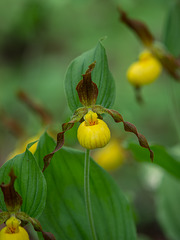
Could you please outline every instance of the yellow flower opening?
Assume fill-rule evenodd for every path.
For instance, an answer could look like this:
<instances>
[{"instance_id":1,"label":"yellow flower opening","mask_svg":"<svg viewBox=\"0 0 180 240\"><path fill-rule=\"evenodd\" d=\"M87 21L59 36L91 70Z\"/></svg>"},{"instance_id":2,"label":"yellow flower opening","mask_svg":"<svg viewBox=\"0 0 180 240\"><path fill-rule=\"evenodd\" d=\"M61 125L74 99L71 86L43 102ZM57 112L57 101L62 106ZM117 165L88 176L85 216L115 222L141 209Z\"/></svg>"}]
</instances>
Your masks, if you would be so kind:
<instances>
[{"instance_id":1,"label":"yellow flower opening","mask_svg":"<svg viewBox=\"0 0 180 240\"><path fill-rule=\"evenodd\" d=\"M13 216L6 221L6 227L3 228L0 232L0 240L29 240L29 238L28 234L25 229L20 226L21 221L16 218Z\"/></svg>"},{"instance_id":2,"label":"yellow flower opening","mask_svg":"<svg viewBox=\"0 0 180 240\"><path fill-rule=\"evenodd\" d=\"M132 85L136 86L140 86L152 83L153 82L157 79L160 74L162 70L162 68L161 63L148 51L146 50L142 52L139 57L139 61L136 62L132 64L129 68L127 72L127 76L128 80Z\"/></svg>"},{"instance_id":3,"label":"yellow flower opening","mask_svg":"<svg viewBox=\"0 0 180 240\"><path fill-rule=\"evenodd\" d=\"M78 129L77 136L79 142L81 146L87 149L92 149L104 147L109 141L111 136L110 131L106 123L102 120L98 119L98 118L97 114L90 110L84 117L85 121L83 121L80 125Z\"/></svg>"}]
</instances>

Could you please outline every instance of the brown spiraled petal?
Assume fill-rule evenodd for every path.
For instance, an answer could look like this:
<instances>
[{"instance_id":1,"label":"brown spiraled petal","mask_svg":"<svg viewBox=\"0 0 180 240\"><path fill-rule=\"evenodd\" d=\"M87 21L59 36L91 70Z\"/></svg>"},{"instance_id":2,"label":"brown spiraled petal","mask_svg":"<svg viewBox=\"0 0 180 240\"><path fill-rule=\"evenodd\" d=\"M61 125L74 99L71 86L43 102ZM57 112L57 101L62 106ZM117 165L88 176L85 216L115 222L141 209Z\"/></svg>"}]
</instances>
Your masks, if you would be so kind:
<instances>
[{"instance_id":1,"label":"brown spiraled petal","mask_svg":"<svg viewBox=\"0 0 180 240\"><path fill-rule=\"evenodd\" d=\"M42 227L39 221L33 218L29 217L28 220L33 226L35 230L35 231L40 232L42 233L44 240L56 240L56 239L52 233L43 231Z\"/></svg>"},{"instance_id":2,"label":"brown spiraled petal","mask_svg":"<svg viewBox=\"0 0 180 240\"><path fill-rule=\"evenodd\" d=\"M138 137L139 143L142 147L147 148L150 152L150 157L153 162L154 157L154 153L153 152L150 148L146 138L143 136L145 135L143 135L139 133L138 132Z\"/></svg>"},{"instance_id":3,"label":"brown spiraled petal","mask_svg":"<svg viewBox=\"0 0 180 240\"><path fill-rule=\"evenodd\" d=\"M56 239L52 233L48 232L46 232L42 231L42 232L44 239L45 240L56 240Z\"/></svg>"},{"instance_id":4,"label":"brown spiraled petal","mask_svg":"<svg viewBox=\"0 0 180 240\"><path fill-rule=\"evenodd\" d=\"M15 175L13 170L12 168L9 174L10 178L10 182L11 183L7 184L2 183L0 186L4 196L4 199L8 212L15 212L19 211L20 208L22 204L22 199L20 195L16 192L14 187L14 183L17 177Z\"/></svg>"},{"instance_id":5,"label":"brown spiraled petal","mask_svg":"<svg viewBox=\"0 0 180 240\"><path fill-rule=\"evenodd\" d=\"M71 120L70 122L62 124L63 133L64 132L65 132L71 129L74 125L74 124Z\"/></svg>"},{"instance_id":6,"label":"brown spiraled petal","mask_svg":"<svg viewBox=\"0 0 180 240\"><path fill-rule=\"evenodd\" d=\"M48 166L49 165L52 158L54 154L55 153L63 147L64 143L64 136L65 132L71 129L74 125L74 123L79 122L82 118L87 112L88 110L85 108L81 108L77 109L69 122L62 124L62 129L63 131L57 134L57 143L55 149L49 154L45 156L43 160L44 160L44 166L42 172L46 171L45 170Z\"/></svg>"},{"instance_id":7,"label":"brown spiraled petal","mask_svg":"<svg viewBox=\"0 0 180 240\"><path fill-rule=\"evenodd\" d=\"M98 115L102 114L107 113L111 115L115 121L116 122L123 122L123 117L122 119L121 113L120 115L117 111L110 109L112 110L102 107L104 106L98 105L96 105L92 107L92 111L97 113Z\"/></svg>"},{"instance_id":8,"label":"brown spiraled petal","mask_svg":"<svg viewBox=\"0 0 180 240\"><path fill-rule=\"evenodd\" d=\"M83 78L78 84L76 88L76 89L78 93L79 99L83 106L89 107L90 106L95 105L98 94L98 89L96 84L92 81L91 77L91 73L95 66L95 62L91 64L86 72L83 76Z\"/></svg>"},{"instance_id":9,"label":"brown spiraled petal","mask_svg":"<svg viewBox=\"0 0 180 240\"><path fill-rule=\"evenodd\" d=\"M66 124L65 127L66 130L63 131L57 134L57 143L55 149L49 154L45 156L43 160L44 160L44 166L42 172L46 171L45 170L49 165L52 158L54 154L62 148L64 144L64 133L72 128L75 125L72 123L64 123Z\"/></svg>"},{"instance_id":10,"label":"brown spiraled petal","mask_svg":"<svg viewBox=\"0 0 180 240\"><path fill-rule=\"evenodd\" d=\"M29 223L28 222L32 224L34 228L35 231L40 232L42 233L44 240L56 240L56 239L52 233L48 232L44 232L40 223L37 219L33 218L30 217L30 216L23 212L18 212L20 213L16 213L16 217L21 220L25 222L25 223Z\"/></svg>"},{"instance_id":11,"label":"brown spiraled petal","mask_svg":"<svg viewBox=\"0 0 180 240\"><path fill-rule=\"evenodd\" d=\"M106 109L106 113L110 114L113 118L115 122L118 122L116 123L120 122L124 122L122 115L118 113L118 112L114 110Z\"/></svg>"},{"instance_id":12,"label":"brown spiraled petal","mask_svg":"<svg viewBox=\"0 0 180 240\"><path fill-rule=\"evenodd\" d=\"M146 47L147 47L151 46L154 40L154 38L153 36L145 24L137 20L132 19L128 17L125 11L123 11L119 6L118 10L120 14L120 20L127 25L130 29L134 31L135 33Z\"/></svg>"},{"instance_id":13,"label":"brown spiraled petal","mask_svg":"<svg viewBox=\"0 0 180 240\"><path fill-rule=\"evenodd\" d=\"M6 220L10 218L10 216L9 212L1 212L0 215L0 225L5 222L8 221Z\"/></svg>"},{"instance_id":14,"label":"brown spiraled petal","mask_svg":"<svg viewBox=\"0 0 180 240\"><path fill-rule=\"evenodd\" d=\"M117 111L109 109L104 109L106 112L107 113L111 115L113 117L114 121L118 123L119 122L123 122L124 128L125 131L134 133L137 137L140 145L143 147L148 149L150 153L151 162L152 160L153 162L154 155L151 149L150 148L148 143L146 139L142 134L138 133L137 129L136 128L132 123L126 122L124 121L122 116Z\"/></svg>"}]
</instances>

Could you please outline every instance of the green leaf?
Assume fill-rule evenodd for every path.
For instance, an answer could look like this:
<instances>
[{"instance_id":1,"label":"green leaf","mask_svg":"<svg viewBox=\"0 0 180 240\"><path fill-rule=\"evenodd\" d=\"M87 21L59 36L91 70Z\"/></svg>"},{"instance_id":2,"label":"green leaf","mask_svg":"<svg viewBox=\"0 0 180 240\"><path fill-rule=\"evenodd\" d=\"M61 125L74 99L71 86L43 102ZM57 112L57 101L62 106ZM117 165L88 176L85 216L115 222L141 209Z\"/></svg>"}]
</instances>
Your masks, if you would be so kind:
<instances>
[{"instance_id":1,"label":"green leaf","mask_svg":"<svg viewBox=\"0 0 180 240\"><path fill-rule=\"evenodd\" d=\"M175 3L174 3L169 11L168 16L165 27L164 36L164 42L167 47L171 52L173 54L176 56L179 56L180 52L180 46L179 42L180 36L180 2L178 1Z\"/></svg>"},{"instance_id":2,"label":"green leaf","mask_svg":"<svg viewBox=\"0 0 180 240\"><path fill-rule=\"evenodd\" d=\"M65 81L65 89L68 102L70 109L74 112L77 108L82 107L76 90L76 87L80 80L82 80L82 74L85 74L86 70L87 70L89 65L96 61L96 65L93 71L92 72L92 81L96 83L99 91L98 97L96 103L103 106L108 108L109 107L114 103L115 95L115 87L114 80L109 70L108 65L106 53L104 48L100 42L99 42L96 47L86 52L72 61L67 71Z\"/></svg>"},{"instance_id":3,"label":"green leaf","mask_svg":"<svg viewBox=\"0 0 180 240\"><path fill-rule=\"evenodd\" d=\"M149 160L149 156L146 150L142 148L135 144L130 143L128 149L130 149L131 150L136 160L140 162L148 162L151 164L155 164L158 165L164 169L172 175L180 179L180 162L168 152L165 148L166 147L155 145L157 146L151 146L151 148L154 153L154 162L152 163Z\"/></svg>"},{"instance_id":4,"label":"green leaf","mask_svg":"<svg viewBox=\"0 0 180 240\"><path fill-rule=\"evenodd\" d=\"M168 239L175 240L179 240L180 232L180 210L179 206L180 200L180 181L171 176L167 174L164 177L157 193L157 211L158 219Z\"/></svg>"},{"instance_id":5,"label":"green leaf","mask_svg":"<svg viewBox=\"0 0 180 240\"><path fill-rule=\"evenodd\" d=\"M86 213L84 197L84 153L68 148L64 148L55 153L49 166L44 172L47 183L47 202L43 213L40 218L40 222L45 230L53 233L57 239L68 240L90 240L90 232ZM119 239L124 240L132 240L136 239L136 234L130 207L126 199L119 189L119 188L107 172L106 172L91 159L90 174L90 183L92 208L98 239L109 240L115 240ZM41 141L43 142L43 148L48 148L49 144L53 140L45 133L40 139L40 145L42 148ZM42 157L39 153L39 161L41 162ZM37 152L41 149L37 148Z\"/></svg>"},{"instance_id":6,"label":"green leaf","mask_svg":"<svg viewBox=\"0 0 180 240\"><path fill-rule=\"evenodd\" d=\"M43 159L45 155L49 154L54 149L55 143L54 139L49 137L49 136L45 131L40 138L38 142L37 149L34 155L35 155L36 158L41 169L43 169L44 165L44 163ZM48 140L48 145L46 144L47 142Z\"/></svg>"},{"instance_id":7,"label":"green leaf","mask_svg":"<svg viewBox=\"0 0 180 240\"><path fill-rule=\"evenodd\" d=\"M10 179L8 175L12 167L14 171L17 178L15 181L15 190L19 193L23 200L23 204L22 205L21 210L31 216L31 217L38 218L41 214L45 206L47 189L46 181L32 153L27 148L25 152L16 156L10 160L7 161L0 169L0 183L4 182L5 183L9 183ZM0 191L0 208L4 211L6 211L6 208L4 200L2 191Z\"/></svg>"}]
</instances>

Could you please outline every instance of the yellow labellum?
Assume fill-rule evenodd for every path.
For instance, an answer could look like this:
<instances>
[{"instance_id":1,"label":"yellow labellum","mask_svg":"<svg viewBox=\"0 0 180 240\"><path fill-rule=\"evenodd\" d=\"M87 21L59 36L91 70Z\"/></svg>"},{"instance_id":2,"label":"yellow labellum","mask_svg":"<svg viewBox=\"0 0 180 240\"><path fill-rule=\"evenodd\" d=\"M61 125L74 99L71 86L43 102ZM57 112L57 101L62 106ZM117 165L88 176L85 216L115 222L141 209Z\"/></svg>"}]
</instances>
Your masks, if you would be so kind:
<instances>
[{"instance_id":1,"label":"yellow labellum","mask_svg":"<svg viewBox=\"0 0 180 240\"><path fill-rule=\"evenodd\" d=\"M101 149L94 151L93 155L93 159L102 167L106 170L108 171L112 171L116 169L122 165L125 158L125 152L123 148L121 146L118 140L114 139L110 141L108 145Z\"/></svg>"},{"instance_id":2,"label":"yellow labellum","mask_svg":"<svg viewBox=\"0 0 180 240\"><path fill-rule=\"evenodd\" d=\"M7 226L3 228L0 232L0 240L29 240L29 238L28 234L25 229L20 226L20 220L19 220L13 216L7 220L6 223Z\"/></svg>"},{"instance_id":3,"label":"yellow labellum","mask_svg":"<svg viewBox=\"0 0 180 240\"><path fill-rule=\"evenodd\" d=\"M87 149L92 149L104 147L109 141L111 136L110 131L107 125L104 121L97 118L97 114L91 111L90 111L84 116L85 121L83 121L80 125L78 129L77 136L79 142L81 146Z\"/></svg>"},{"instance_id":4,"label":"yellow labellum","mask_svg":"<svg viewBox=\"0 0 180 240\"><path fill-rule=\"evenodd\" d=\"M127 76L128 80L132 85L136 86L140 86L152 83L153 82L157 79L160 74L162 70L162 67L160 62L148 51L145 51L141 53L139 57L139 61L136 62L132 64L129 68L127 72Z\"/></svg>"}]
</instances>

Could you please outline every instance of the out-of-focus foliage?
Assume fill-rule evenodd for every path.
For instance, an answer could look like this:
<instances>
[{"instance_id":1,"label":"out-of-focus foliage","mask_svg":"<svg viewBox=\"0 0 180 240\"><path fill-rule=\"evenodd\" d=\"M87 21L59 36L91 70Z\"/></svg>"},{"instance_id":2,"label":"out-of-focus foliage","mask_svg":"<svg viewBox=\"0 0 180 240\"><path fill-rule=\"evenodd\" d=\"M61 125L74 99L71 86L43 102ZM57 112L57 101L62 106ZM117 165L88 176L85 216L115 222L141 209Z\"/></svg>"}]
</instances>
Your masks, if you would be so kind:
<instances>
[{"instance_id":1,"label":"out-of-focus foliage","mask_svg":"<svg viewBox=\"0 0 180 240\"><path fill-rule=\"evenodd\" d=\"M160 146L153 146L151 147L153 151L155 156L154 163L160 166L168 172L179 179L180 179L180 161L171 155L164 147ZM134 144L130 144L129 149L133 152L134 156L137 160L137 161L144 162L149 162L149 157L150 156L146 155L146 151L144 151L141 149L138 148L140 147Z\"/></svg>"},{"instance_id":2,"label":"out-of-focus foliage","mask_svg":"<svg viewBox=\"0 0 180 240\"><path fill-rule=\"evenodd\" d=\"M102 42L106 50L109 68L114 77L116 88L116 96L114 108L121 112L126 120L135 124L142 134L146 136L148 140L164 147L155 147L155 164L135 163L131 153L127 154L124 164L114 172L113 176L126 194L133 206L134 216L141 239L161 239L166 240L168 237L177 240L179 232L178 195L178 186L179 180L167 177L161 181L161 176L165 174L157 165L158 164L165 168L169 173L177 177L179 176L179 164L178 157L173 157L174 149L169 153L169 149L178 143L180 138L180 130L179 126L180 118L180 98L180 87L179 83L172 82L167 75L162 74L158 81L149 86L145 86L141 94L146 97L144 105L140 106L136 103L133 91L126 78L126 72L131 63L135 61L142 47L139 42L129 30L119 20L117 5L121 6L129 15L146 23L155 35L157 40L162 40L169 51L176 56L180 54L179 41L179 22L180 10L179 1L175 0L120 0L98 0L75 0L54 0L50 1L36 0L0 1L0 134L0 157L1 165L9 155L21 141L37 134L42 128L42 119L17 98L17 92L22 89L38 103L42 104L52 116L53 120L49 127L55 132L61 131L61 124L69 120L71 113L65 100L64 81L67 68L72 59L93 48L101 38L105 39ZM127 135L111 121L112 136L119 137L123 140L130 142L135 139L133 135ZM66 145L79 147L76 136L76 127L66 134ZM146 152L139 152L140 147L132 145L140 160L146 161ZM43 156L43 143L41 151L35 153L36 158ZM11 120L15 120L20 127L13 128ZM53 144L53 140L49 145L48 154ZM158 159L159 152L160 154L161 165ZM33 164L30 169L36 165L33 158ZM43 167L42 161L39 167ZM107 123L110 118L106 117Z\"/></svg>"},{"instance_id":3,"label":"out-of-focus foliage","mask_svg":"<svg viewBox=\"0 0 180 240\"><path fill-rule=\"evenodd\" d=\"M179 215L180 217L179 211L179 207L178 207L180 199L180 181L175 178L171 176L167 175L165 175L159 188L159 190L157 194L157 215L165 233L167 234L168 238L174 240L178 240L179 238L179 232L180 226Z\"/></svg>"}]
</instances>

